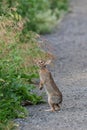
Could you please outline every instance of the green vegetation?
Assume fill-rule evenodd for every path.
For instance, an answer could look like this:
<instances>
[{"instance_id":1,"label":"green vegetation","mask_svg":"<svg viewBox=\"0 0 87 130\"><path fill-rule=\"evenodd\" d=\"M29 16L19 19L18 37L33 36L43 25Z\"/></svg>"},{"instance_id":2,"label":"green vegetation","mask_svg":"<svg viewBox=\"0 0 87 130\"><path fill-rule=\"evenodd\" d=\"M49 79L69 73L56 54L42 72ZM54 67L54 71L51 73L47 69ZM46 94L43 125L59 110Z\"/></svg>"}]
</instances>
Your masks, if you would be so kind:
<instances>
[{"instance_id":1,"label":"green vegetation","mask_svg":"<svg viewBox=\"0 0 87 130\"><path fill-rule=\"evenodd\" d=\"M67 1L69 0L16 0L14 1L10 0L1 0L0 5L1 6L0 13L1 14L3 13L5 15L9 15L13 18L17 20L18 20L22 17L26 21L24 25L24 28L29 31L30 30L34 31L38 33L47 33L51 32L53 28L57 25L58 20L61 16L61 13L65 12L66 11L67 11L68 2ZM8 11L8 14L7 13Z\"/></svg>"},{"instance_id":2,"label":"green vegetation","mask_svg":"<svg viewBox=\"0 0 87 130\"><path fill-rule=\"evenodd\" d=\"M32 89L34 89L35 88L33 84L32 83L32 79L34 78L38 78L37 68L34 64L33 58L38 58L42 56L46 56L46 54L41 52L40 49L37 44L38 44L36 40L35 41L36 34L32 32L29 32L29 36L25 36L25 40L24 40L21 38L23 34L21 34L21 30L19 30L18 23L16 24L12 19L4 17L1 17L0 27L1 32L0 47L0 121L5 121L6 119L10 119L15 117L24 117L25 111L25 109L20 105L21 101L25 100L29 100L30 101L34 104L36 104L42 100L41 97L36 96L34 93L31 93ZM28 40L29 37L31 38Z\"/></svg>"},{"instance_id":3,"label":"green vegetation","mask_svg":"<svg viewBox=\"0 0 87 130\"><path fill-rule=\"evenodd\" d=\"M25 0L22 0L22 2L21 4L19 0L20 5L19 3L17 11L19 15L20 14L22 17L27 18L26 27L28 30L32 30L37 32L38 33L47 33L51 32L54 27L55 27L60 16L62 11L65 10L67 10L67 0L57 0L59 1L55 0L33 0L31 1L27 0L25 4ZM26 10L27 8L27 12Z\"/></svg>"},{"instance_id":4,"label":"green vegetation","mask_svg":"<svg viewBox=\"0 0 87 130\"><path fill-rule=\"evenodd\" d=\"M18 0L12 1L14 0L1 0L0 3L0 130L4 130L8 128L9 126L9 130L12 128L13 124L9 125L7 122L8 120L18 118L24 118L27 114L27 113L26 109L20 104L24 101L28 100L33 104L37 104L41 102L42 101L42 97L37 95L31 90L35 89L35 87L32 82L33 78L38 78L38 69L35 64L34 59L39 58L43 58L45 59L51 57L51 55L41 50L40 46L37 40L38 37L40 36L35 33L47 33L51 31L55 26L56 25L62 11L67 10L67 0ZM5 123L5 125L2 124ZM5 128L3 127L6 126Z\"/></svg>"}]
</instances>

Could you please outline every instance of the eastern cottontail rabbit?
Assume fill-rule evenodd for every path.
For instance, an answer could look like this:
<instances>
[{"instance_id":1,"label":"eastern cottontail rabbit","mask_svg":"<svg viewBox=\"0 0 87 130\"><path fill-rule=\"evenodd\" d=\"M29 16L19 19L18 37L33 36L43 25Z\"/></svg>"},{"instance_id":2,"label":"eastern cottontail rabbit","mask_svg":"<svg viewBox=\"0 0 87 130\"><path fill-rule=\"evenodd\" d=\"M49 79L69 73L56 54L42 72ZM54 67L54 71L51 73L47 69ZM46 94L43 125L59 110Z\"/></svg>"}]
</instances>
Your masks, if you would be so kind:
<instances>
[{"instance_id":1,"label":"eastern cottontail rabbit","mask_svg":"<svg viewBox=\"0 0 87 130\"><path fill-rule=\"evenodd\" d=\"M46 67L47 64L50 64L51 60L49 60L46 62L45 62L42 60L38 60L37 65L39 66L40 70L39 69L40 82L40 86L39 84L40 91L43 87L44 84L44 86L48 96L48 102L51 108L52 109L46 111L55 111L57 107L58 111L60 108L59 104L62 103L62 94L56 85L53 79L51 72L50 73Z\"/></svg>"}]
</instances>

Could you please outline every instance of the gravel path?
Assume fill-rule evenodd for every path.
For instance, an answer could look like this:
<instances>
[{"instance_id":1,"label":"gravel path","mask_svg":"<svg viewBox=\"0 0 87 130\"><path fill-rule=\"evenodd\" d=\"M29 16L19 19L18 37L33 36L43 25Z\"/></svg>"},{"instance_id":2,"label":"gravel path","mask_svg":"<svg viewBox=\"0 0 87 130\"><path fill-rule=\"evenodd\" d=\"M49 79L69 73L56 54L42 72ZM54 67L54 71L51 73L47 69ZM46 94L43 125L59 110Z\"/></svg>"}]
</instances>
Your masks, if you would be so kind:
<instances>
[{"instance_id":1,"label":"gravel path","mask_svg":"<svg viewBox=\"0 0 87 130\"><path fill-rule=\"evenodd\" d=\"M52 34L43 36L43 38L47 39L50 43L52 53L56 55L58 58L56 59L55 66L55 70L53 73L54 78L59 87L63 94L63 102L61 110L58 112L53 112L55 113L49 112L45 112L44 110L48 108L50 108L49 107L48 103L35 106L29 106L28 109L30 113L29 117L25 120L17 120L21 123L22 127L21 126L20 130L87 130L87 0L71 0L71 4L72 12L66 15L63 20L60 24L60 27L58 27L57 31Z\"/></svg>"}]
</instances>

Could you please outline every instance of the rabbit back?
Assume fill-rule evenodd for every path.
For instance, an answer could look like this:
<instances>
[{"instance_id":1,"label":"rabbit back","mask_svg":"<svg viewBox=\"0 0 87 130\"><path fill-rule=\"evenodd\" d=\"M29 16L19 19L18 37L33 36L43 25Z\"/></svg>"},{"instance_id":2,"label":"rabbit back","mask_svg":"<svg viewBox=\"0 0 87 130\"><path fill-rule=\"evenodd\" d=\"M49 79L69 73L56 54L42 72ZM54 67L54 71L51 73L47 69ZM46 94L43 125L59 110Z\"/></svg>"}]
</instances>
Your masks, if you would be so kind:
<instances>
[{"instance_id":1,"label":"rabbit back","mask_svg":"<svg viewBox=\"0 0 87 130\"><path fill-rule=\"evenodd\" d=\"M40 71L40 79L42 79L44 83L45 90L48 96L48 100L49 100L54 103L57 104L61 103L62 101L62 94L54 81L53 77L52 76L51 72L50 72L46 69L43 71L44 70Z\"/></svg>"}]
</instances>

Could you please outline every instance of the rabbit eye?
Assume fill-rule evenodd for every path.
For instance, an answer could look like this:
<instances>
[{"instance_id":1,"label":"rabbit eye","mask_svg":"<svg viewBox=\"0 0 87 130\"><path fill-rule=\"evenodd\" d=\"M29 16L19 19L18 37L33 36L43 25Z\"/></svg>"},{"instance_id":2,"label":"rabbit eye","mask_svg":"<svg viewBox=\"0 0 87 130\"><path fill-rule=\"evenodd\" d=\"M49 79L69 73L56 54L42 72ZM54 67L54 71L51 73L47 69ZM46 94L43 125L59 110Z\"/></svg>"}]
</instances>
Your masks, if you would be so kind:
<instances>
[{"instance_id":1,"label":"rabbit eye","mask_svg":"<svg viewBox=\"0 0 87 130\"><path fill-rule=\"evenodd\" d=\"M42 61L37 62L40 64L38 65L43 65L45 63Z\"/></svg>"}]
</instances>

